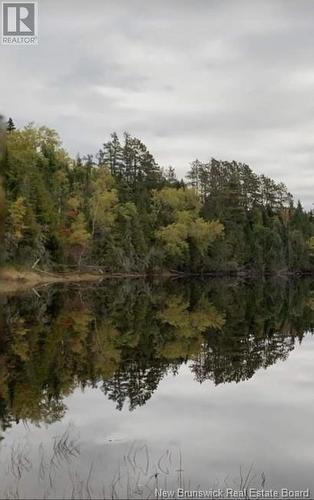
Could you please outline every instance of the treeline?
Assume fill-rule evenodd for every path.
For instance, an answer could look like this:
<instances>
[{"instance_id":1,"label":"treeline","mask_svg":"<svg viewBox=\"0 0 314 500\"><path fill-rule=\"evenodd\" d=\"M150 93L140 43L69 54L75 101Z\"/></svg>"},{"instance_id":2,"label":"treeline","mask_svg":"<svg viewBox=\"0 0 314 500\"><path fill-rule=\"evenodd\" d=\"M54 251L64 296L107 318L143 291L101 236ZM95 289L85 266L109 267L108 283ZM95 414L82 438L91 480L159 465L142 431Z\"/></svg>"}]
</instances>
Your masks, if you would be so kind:
<instances>
[{"instance_id":1,"label":"treeline","mask_svg":"<svg viewBox=\"0 0 314 500\"><path fill-rule=\"evenodd\" d=\"M0 153L0 259L1 263L28 266L40 263L41 268L56 269L72 265L78 266L97 265L106 271L154 273L169 270L200 273L209 272L244 272L267 273L294 271L307 272L314 270L314 226L313 213L305 211L299 202L296 206L284 185L262 175L258 176L246 164L211 160L207 163L193 161L186 181L178 180L172 168L161 168L147 148L140 140L125 133L121 141L115 132L95 156L71 158L63 148L56 132L45 127L36 128L32 124L18 131L10 118L2 132L2 149Z\"/></svg>"}]
</instances>

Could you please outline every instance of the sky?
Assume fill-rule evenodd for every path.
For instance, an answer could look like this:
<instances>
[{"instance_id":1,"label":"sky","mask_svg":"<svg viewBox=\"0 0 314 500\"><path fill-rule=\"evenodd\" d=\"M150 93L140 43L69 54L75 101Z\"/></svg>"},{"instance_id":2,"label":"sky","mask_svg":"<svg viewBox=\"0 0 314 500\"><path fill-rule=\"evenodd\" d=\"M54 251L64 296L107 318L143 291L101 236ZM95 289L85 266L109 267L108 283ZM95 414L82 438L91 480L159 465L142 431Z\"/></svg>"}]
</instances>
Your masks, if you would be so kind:
<instances>
[{"instance_id":1,"label":"sky","mask_svg":"<svg viewBox=\"0 0 314 500\"><path fill-rule=\"evenodd\" d=\"M314 177L314 2L307 0L188 0L144 0L91 0L39 0L39 42L37 46L0 46L0 113L12 117L19 127L31 122L55 128L60 133L64 146L73 155L97 152L103 142L107 141L111 132L127 131L143 140L161 166L174 166L179 177L185 176L192 160L206 161L211 157L248 163L255 172L265 174L285 183L290 191L308 208L312 208Z\"/></svg>"}]
</instances>

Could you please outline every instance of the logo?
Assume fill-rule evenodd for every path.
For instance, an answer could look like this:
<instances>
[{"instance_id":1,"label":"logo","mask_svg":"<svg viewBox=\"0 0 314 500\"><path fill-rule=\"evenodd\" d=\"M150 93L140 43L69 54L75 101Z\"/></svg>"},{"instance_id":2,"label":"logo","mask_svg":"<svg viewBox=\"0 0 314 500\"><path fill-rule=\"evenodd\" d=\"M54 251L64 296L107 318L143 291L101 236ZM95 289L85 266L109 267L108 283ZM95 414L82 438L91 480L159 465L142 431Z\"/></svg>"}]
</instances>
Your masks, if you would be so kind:
<instances>
[{"instance_id":1,"label":"logo","mask_svg":"<svg viewBox=\"0 0 314 500\"><path fill-rule=\"evenodd\" d=\"M36 45L38 42L38 8L36 2L2 2L2 32L1 43L4 45Z\"/></svg>"}]
</instances>

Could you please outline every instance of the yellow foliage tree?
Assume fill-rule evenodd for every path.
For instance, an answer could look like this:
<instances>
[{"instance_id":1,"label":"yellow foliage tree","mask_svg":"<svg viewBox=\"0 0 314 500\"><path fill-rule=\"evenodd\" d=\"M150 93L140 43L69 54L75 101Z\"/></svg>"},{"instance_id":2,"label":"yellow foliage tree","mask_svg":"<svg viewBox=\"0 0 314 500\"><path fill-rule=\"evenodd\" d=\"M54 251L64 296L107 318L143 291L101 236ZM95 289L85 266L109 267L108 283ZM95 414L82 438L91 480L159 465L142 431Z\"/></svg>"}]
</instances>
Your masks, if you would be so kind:
<instances>
[{"instance_id":1,"label":"yellow foliage tree","mask_svg":"<svg viewBox=\"0 0 314 500\"><path fill-rule=\"evenodd\" d=\"M73 197L68 200L67 227L63 227L61 231L62 237L66 250L77 262L80 267L81 263L81 260L85 251L87 250L91 236L87 228L87 224L85 216L80 210L81 201L77 197Z\"/></svg>"},{"instance_id":2,"label":"yellow foliage tree","mask_svg":"<svg viewBox=\"0 0 314 500\"><path fill-rule=\"evenodd\" d=\"M206 221L199 216L201 204L197 192L193 189L177 189L167 187L155 193L154 198L155 204L158 213L166 212L165 218L172 219L172 223L158 229L155 234L157 239L161 242L164 247L167 254L171 257L184 257L188 252L192 243L201 255L205 253L209 245L219 237L223 235L224 227L219 221Z\"/></svg>"},{"instance_id":3,"label":"yellow foliage tree","mask_svg":"<svg viewBox=\"0 0 314 500\"><path fill-rule=\"evenodd\" d=\"M116 189L114 189L114 179L106 168L102 168L98 173L96 180L93 183L93 194L90 203L90 207L92 223L92 237L97 229L102 230L111 228L115 221L117 216L118 195Z\"/></svg>"},{"instance_id":4,"label":"yellow foliage tree","mask_svg":"<svg viewBox=\"0 0 314 500\"><path fill-rule=\"evenodd\" d=\"M17 246L22 239L23 239L24 233L27 227L25 220L27 209L25 202L25 197L19 196L16 201L12 202L9 206L8 212L9 230L9 236L13 244Z\"/></svg>"},{"instance_id":5,"label":"yellow foliage tree","mask_svg":"<svg viewBox=\"0 0 314 500\"><path fill-rule=\"evenodd\" d=\"M308 244L308 246L310 250L311 255L313 255L314 257L314 236L313 236L309 239Z\"/></svg>"}]
</instances>

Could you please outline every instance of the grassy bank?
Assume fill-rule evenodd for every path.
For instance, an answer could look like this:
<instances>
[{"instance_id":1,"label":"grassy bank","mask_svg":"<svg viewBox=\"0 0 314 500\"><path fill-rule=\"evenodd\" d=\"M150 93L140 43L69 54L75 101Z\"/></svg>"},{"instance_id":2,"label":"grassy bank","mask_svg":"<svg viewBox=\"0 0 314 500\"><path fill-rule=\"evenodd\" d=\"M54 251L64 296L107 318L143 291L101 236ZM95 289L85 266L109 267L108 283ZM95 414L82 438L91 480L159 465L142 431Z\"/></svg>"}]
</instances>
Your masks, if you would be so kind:
<instances>
[{"instance_id":1,"label":"grassy bank","mask_svg":"<svg viewBox=\"0 0 314 500\"><path fill-rule=\"evenodd\" d=\"M26 270L19 270L11 268L0 269L0 293L10 293L24 290L46 284L60 283L91 282L98 281L101 277L99 273L85 272L79 272L53 273L40 271Z\"/></svg>"},{"instance_id":2,"label":"grassy bank","mask_svg":"<svg viewBox=\"0 0 314 500\"><path fill-rule=\"evenodd\" d=\"M49 284L64 283L74 283L95 282L110 278L131 278L148 277L147 273L126 272L104 273L101 268L89 271L85 270L80 271L78 270L62 272L49 272L40 270L24 269L17 269L13 268L4 268L0 269L0 294L14 293ZM172 271L166 271L155 274L160 278L164 278L184 276L185 274Z\"/></svg>"}]
</instances>

